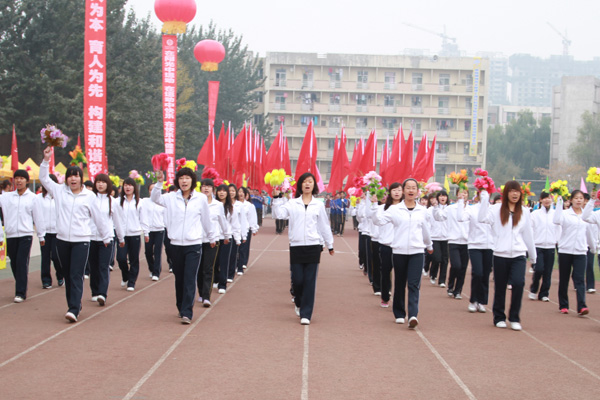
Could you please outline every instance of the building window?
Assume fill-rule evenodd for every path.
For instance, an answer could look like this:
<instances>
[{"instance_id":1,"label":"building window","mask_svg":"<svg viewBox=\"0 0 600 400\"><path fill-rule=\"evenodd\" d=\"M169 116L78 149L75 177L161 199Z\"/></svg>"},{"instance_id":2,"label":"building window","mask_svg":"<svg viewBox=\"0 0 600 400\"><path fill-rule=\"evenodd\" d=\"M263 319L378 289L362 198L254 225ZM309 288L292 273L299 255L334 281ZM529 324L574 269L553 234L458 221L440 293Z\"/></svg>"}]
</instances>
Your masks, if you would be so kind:
<instances>
[{"instance_id":1,"label":"building window","mask_svg":"<svg viewBox=\"0 0 600 400\"><path fill-rule=\"evenodd\" d=\"M281 125L285 126L285 116L281 115L279 116L275 116L274 119L274 125L277 126Z\"/></svg>"},{"instance_id":2,"label":"building window","mask_svg":"<svg viewBox=\"0 0 600 400\"><path fill-rule=\"evenodd\" d=\"M263 123L264 117L262 114L254 114L254 119L253 117L254 123L254 125L257 126L261 125Z\"/></svg>"},{"instance_id":3,"label":"building window","mask_svg":"<svg viewBox=\"0 0 600 400\"><path fill-rule=\"evenodd\" d=\"M384 106L389 107L393 107L395 104L395 100L393 95L385 95L384 98Z\"/></svg>"},{"instance_id":4,"label":"building window","mask_svg":"<svg viewBox=\"0 0 600 400\"><path fill-rule=\"evenodd\" d=\"M357 105L367 105L367 102L368 98L366 94L360 94L356 96Z\"/></svg>"},{"instance_id":5,"label":"building window","mask_svg":"<svg viewBox=\"0 0 600 400\"><path fill-rule=\"evenodd\" d=\"M260 91L257 91L256 94L256 102L259 103L263 103L264 99L264 92Z\"/></svg>"},{"instance_id":6,"label":"building window","mask_svg":"<svg viewBox=\"0 0 600 400\"><path fill-rule=\"evenodd\" d=\"M447 143L436 142L436 153L448 153L449 149L449 144Z\"/></svg>"},{"instance_id":7,"label":"building window","mask_svg":"<svg viewBox=\"0 0 600 400\"><path fill-rule=\"evenodd\" d=\"M440 74L439 79L439 83L440 91L449 91L450 89L450 74Z\"/></svg>"},{"instance_id":8,"label":"building window","mask_svg":"<svg viewBox=\"0 0 600 400\"><path fill-rule=\"evenodd\" d=\"M439 97L438 100L438 107L441 108L449 108L449 97Z\"/></svg>"},{"instance_id":9,"label":"building window","mask_svg":"<svg viewBox=\"0 0 600 400\"><path fill-rule=\"evenodd\" d=\"M395 72L385 72L384 82L388 84L395 84L396 82L396 76Z\"/></svg>"},{"instance_id":10,"label":"building window","mask_svg":"<svg viewBox=\"0 0 600 400\"><path fill-rule=\"evenodd\" d=\"M436 126L438 130L448 130L454 127L454 121L452 120L441 119L436 121Z\"/></svg>"},{"instance_id":11,"label":"building window","mask_svg":"<svg viewBox=\"0 0 600 400\"><path fill-rule=\"evenodd\" d=\"M422 97L420 96L412 96L411 99L411 106L414 107L421 107L422 103Z\"/></svg>"},{"instance_id":12,"label":"building window","mask_svg":"<svg viewBox=\"0 0 600 400\"><path fill-rule=\"evenodd\" d=\"M368 81L368 71L364 71L362 70L357 72L357 82L362 83L367 83Z\"/></svg>"},{"instance_id":13,"label":"building window","mask_svg":"<svg viewBox=\"0 0 600 400\"><path fill-rule=\"evenodd\" d=\"M420 119L416 119L412 121L412 126L414 130L416 135L420 136L421 134L421 121Z\"/></svg>"},{"instance_id":14,"label":"building window","mask_svg":"<svg viewBox=\"0 0 600 400\"><path fill-rule=\"evenodd\" d=\"M275 81L275 86L278 87L285 87L286 85L286 70L284 69L278 69L276 70Z\"/></svg>"},{"instance_id":15,"label":"building window","mask_svg":"<svg viewBox=\"0 0 600 400\"><path fill-rule=\"evenodd\" d=\"M356 127L359 128L366 128L367 126L367 118L365 117L358 117L360 118L356 118Z\"/></svg>"},{"instance_id":16,"label":"building window","mask_svg":"<svg viewBox=\"0 0 600 400\"><path fill-rule=\"evenodd\" d=\"M275 96L275 103L281 104L285 104L287 96L287 93L283 92L277 92Z\"/></svg>"},{"instance_id":17,"label":"building window","mask_svg":"<svg viewBox=\"0 0 600 400\"><path fill-rule=\"evenodd\" d=\"M343 71L340 67L340 69L329 68L329 71L330 81L340 82L342 80L343 76Z\"/></svg>"},{"instance_id":18,"label":"building window","mask_svg":"<svg viewBox=\"0 0 600 400\"><path fill-rule=\"evenodd\" d=\"M340 127L342 118L340 117L330 117L330 121L329 124L330 128L338 128Z\"/></svg>"},{"instance_id":19,"label":"building window","mask_svg":"<svg viewBox=\"0 0 600 400\"><path fill-rule=\"evenodd\" d=\"M397 122L397 119L385 118L383 119L382 120L382 124L383 128L388 130L392 130L394 129Z\"/></svg>"},{"instance_id":20,"label":"building window","mask_svg":"<svg viewBox=\"0 0 600 400\"><path fill-rule=\"evenodd\" d=\"M314 83L314 72L311 68L310 70L304 70L302 78L302 88L312 88Z\"/></svg>"},{"instance_id":21,"label":"building window","mask_svg":"<svg viewBox=\"0 0 600 400\"><path fill-rule=\"evenodd\" d=\"M423 74L421 73L412 73L412 89L415 90L422 90L423 88Z\"/></svg>"},{"instance_id":22,"label":"building window","mask_svg":"<svg viewBox=\"0 0 600 400\"><path fill-rule=\"evenodd\" d=\"M471 122L472 121L468 120L464 122L464 130L465 132L469 132L471 129Z\"/></svg>"},{"instance_id":23,"label":"building window","mask_svg":"<svg viewBox=\"0 0 600 400\"><path fill-rule=\"evenodd\" d=\"M300 120L301 126L308 126L308 125L312 119L313 122L313 126L314 124L316 126L318 123L318 116L301 116Z\"/></svg>"},{"instance_id":24,"label":"building window","mask_svg":"<svg viewBox=\"0 0 600 400\"><path fill-rule=\"evenodd\" d=\"M340 104L340 100L341 96L338 94L331 93L330 96L330 100L329 104L334 105L338 105Z\"/></svg>"}]
</instances>

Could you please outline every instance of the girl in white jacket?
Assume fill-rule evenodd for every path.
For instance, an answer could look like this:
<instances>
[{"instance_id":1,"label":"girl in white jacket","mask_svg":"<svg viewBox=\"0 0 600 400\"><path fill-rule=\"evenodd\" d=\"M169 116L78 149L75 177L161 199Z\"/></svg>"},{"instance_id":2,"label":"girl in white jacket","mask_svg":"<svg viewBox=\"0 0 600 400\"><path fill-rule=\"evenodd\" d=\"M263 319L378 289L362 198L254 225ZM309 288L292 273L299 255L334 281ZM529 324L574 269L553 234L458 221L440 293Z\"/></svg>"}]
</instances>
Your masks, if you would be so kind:
<instances>
[{"instance_id":1,"label":"girl in white jacket","mask_svg":"<svg viewBox=\"0 0 600 400\"><path fill-rule=\"evenodd\" d=\"M167 232L171 241L173 270L175 276L176 304L182 324L190 324L193 316L193 307L195 299L196 279L201 259L203 238L207 235L211 247L215 247L218 240L218 234L211 222L210 212L206 196L195 191L197 177L195 172L188 168L181 168L176 174L174 184L178 188L177 192L161 194L164 180L162 171L157 172L157 182L151 194L152 201L166 208Z\"/></svg>"},{"instance_id":2,"label":"girl in white jacket","mask_svg":"<svg viewBox=\"0 0 600 400\"><path fill-rule=\"evenodd\" d=\"M256 208L250 200L250 191L245 187L240 187L238 190L238 200L241 207L241 218L245 218L246 220L244 225L247 227L247 231L242 233L242 237L245 238L245 242L240 246L237 263L237 275L243 275L244 271L247 267L252 236L256 235L259 229L257 218Z\"/></svg>"},{"instance_id":3,"label":"girl in white jacket","mask_svg":"<svg viewBox=\"0 0 600 400\"><path fill-rule=\"evenodd\" d=\"M300 176L297 182L295 198L284 203L277 190L273 190L273 211L278 219L289 219L290 264L292 283L295 299L296 313L301 319L301 325L310 325L314 306L317 273L322 250L321 237L329 250L330 255L334 255L333 242L333 237L329 221L323 203L315 198L318 193L316 179L313 174L307 172Z\"/></svg>"},{"instance_id":4,"label":"girl in white jacket","mask_svg":"<svg viewBox=\"0 0 600 400\"><path fill-rule=\"evenodd\" d=\"M132 178L128 177L123 182L120 195L120 199L118 203L123 217L123 226L125 238L125 246L117 248L117 260L122 273L122 278L121 287L127 286L127 291L134 291L136 282L139 274L139 258L141 243L142 230L140 221L139 190L137 183Z\"/></svg>"},{"instance_id":5,"label":"girl in white jacket","mask_svg":"<svg viewBox=\"0 0 600 400\"><path fill-rule=\"evenodd\" d=\"M568 288L571 274L577 294L577 311L580 316L587 315L589 310L586 304L586 295L584 278L586 266L588 247L596 248L587 228L587 224L583 219L583 211L584 195L580 190L574 190L571 194L571 207L563 211L563 199L559 197L553 219L554 223L561 226L561 235L558 242L559 274L559 309L561 313L567 314L569 309Z\"/></svg>"},{"instance_id":6,"label":"girl in white jacket","mask_svg":"<svg viewBox=\"0 0 600 400\"><path fill-rule=\"evenodd\" d=\"M64 317L71 322L77 322L82 307L81 300L83 293L84 270L87 262L92 233L91 224L92 220L98 231L99 237L107 248L110 243L114 234L98 207L96 195L83 187L83 171L78 167L72 166L67 168L65 175L65 184L61 185L52 181L49 177L48 171L52 148L48 147L44 151L44 160L40 166L40 182L55 199L57 212L57 254L65 279L65 290L69 309Z\"/></svg>"},{"instance_id":7,"label":"girl in white jacket","mask_svg":"<svg viewBox=\"0 0 600 400\"><path fill-rule=\"evenodd\" d=\"M379 225L392 224L394 233L392 245L394 274L394 285L393 310L396 323L401 324L405 323L406 314L405 299L405 290L408 285L408 318L409 328L414 329L418 324L418 311L420 284L424 259L424 251L426 247L430 255L433 251L426 214L428 210L417 203L418 191L418 184L415 179L409 178L402 183L404 199L401 203L391 206L383 212L375 215L374 220Z\"/></svg>"},{"instance_id":8,"label":"girl in white jacket","mask_svg":"<svg viewBox=\"0 0 600 400\"><path fill-rule=\"evenodd\" d=\"M221 294L227 293L226 292L230 267L233 274L235 271L235 266L238 249L242 241L240 219L240 211L239 202L235 207L227 185L222 184L217 189L217 198L223 205L226 219L232 233L232 239L227 243L223 243L218 256L219 260L218 262L219 266L218 291ZM234 185L233 189L234 195L237 191Z\"/></svg>"},{"instance_id":9,"label":"girl in white jacket","mask_svg":"<svg viewBox=\"0 0 600 400\"><path fill-rule=\"evenodd\" d=\"M508 281L512 281L511 304L508 319L512 329L518 331L522 329L520 322L520 311L524 286L526 263L526 255L528 251L532 264L536 262L536 255L531 226L529 212L522 204L522 194L520 184L516 181L508 181L505 185L502 195L502 202L490 207L488 191L481 191L481 204L478 217L479 223L487 223L491 225L494 239L494 280L495 290L493 308L493 320L496 327L501 328L506 328L505 301Z\"/></svg>"},{"instance_id":10,"label":"girl in white jacket","mask_svg":"<svg viewBox=\"0 0 600 400\"><path fill-rule=\"evenodd\" d=\"M428 209L431 236L433 244L434 251L432 255L432 261L429 273L431 284L436 284L436 279L439 287L446 288L447 269L449 257L447 220L442 220L438 221L433 217L434 207ZM436 196L437 203L436 207L443 209L447 208L449 199L447 191L441 190Z\"/></svg>"},{"instance_id":11,"label":"girl in white jacket","mask_svg":"<svg viewBox=\"0 0 600 400\"><path fill-rule=\"evenodd\" d=\"M52 287L51 262L54 265L58 286L64 286L64 280L57 256L56 247L56 205L53 198L42 185L42 193L38 194L36 200L44 217L45 227L45 245L41 247L41 271L42 287L48 289ZM53 174L48 175L54 182L58 183L57 177Z\"/></svg>"}]
</instances>

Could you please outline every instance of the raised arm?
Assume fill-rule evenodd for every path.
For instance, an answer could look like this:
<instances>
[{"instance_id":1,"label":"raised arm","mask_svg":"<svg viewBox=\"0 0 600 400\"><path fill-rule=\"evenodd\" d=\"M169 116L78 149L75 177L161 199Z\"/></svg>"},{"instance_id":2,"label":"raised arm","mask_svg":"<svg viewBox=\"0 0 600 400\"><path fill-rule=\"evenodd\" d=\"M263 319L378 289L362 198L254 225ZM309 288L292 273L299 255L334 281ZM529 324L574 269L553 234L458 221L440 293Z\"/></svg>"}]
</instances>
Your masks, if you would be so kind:
<instances>
[{"instance_id":1,"label":"raised arm","mask_svg":"<svg viewBox=\"0 0 600 400\"><path fill-rule=\"evenodd\" d=\"M582 216L582 219L587 222L592 224L596 224L600 226L600 215L598 212L594 212L594 201L590 200L584 209Z\"/></svg>"},{"instance_id":2,"label":"raised arm","mask_svg":"<svg viewBox=\"0 0 600 400\"><path fill-rule=\"evenodd\" d=\"M49 178L49 162L51 157L52 151L52 147L47 147L44 151L44 158L40 166L39 178L41 183L51 196L56 199L56 195L62 186Z\"/></svg>"},{"instance_id":3,"label":"raised arm","mask_svg":"<svg viewBox=\"0 0 600 400\"><path fill-rule=\"evenodd\" d=\"M480 193L481 202L480 203L480 207L478 215L478 222L482 223L493 224L493 216L489 201L489 193L485 190Z\"/></svg>"},{"instance_id":4,"label":"raised arm","mask_svg":"<svg viewBox=\"0 0 600 400\"><path fill-rule=\"evenodd\" d=\"M562 226L564 217L563 216L563 201L562 197L559 197L557 201L555 210L553 218L553 223Z\"/></svg>"}]
</instances>

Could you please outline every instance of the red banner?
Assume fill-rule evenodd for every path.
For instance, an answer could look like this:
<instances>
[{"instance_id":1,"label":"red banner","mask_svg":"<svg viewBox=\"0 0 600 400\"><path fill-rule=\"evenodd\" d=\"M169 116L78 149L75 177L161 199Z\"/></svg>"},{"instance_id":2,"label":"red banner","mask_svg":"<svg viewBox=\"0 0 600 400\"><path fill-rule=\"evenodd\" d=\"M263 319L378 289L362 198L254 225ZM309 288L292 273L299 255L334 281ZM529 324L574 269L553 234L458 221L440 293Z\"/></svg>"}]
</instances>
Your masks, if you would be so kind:
<instances>
[{"instance_id":1,"label":"red banner","mask_svg":"<svg viewBox=\"0 0 600 400\"><path fill-rule=\"evenodd\" d=\"M163 75L163 120L165 149L165 153L169 155L169 168L167 172L167 182L172 183L175 177L175 155L176 133L176 105L177 83L176 75L177 69L177 35L163 35L162 40L162 45L163 53L162 57Z\"/></svg>"},{"instance_id":2,"label":"red banner","mask_svg":"<svg viewBox=\"0 0 600 400\"><path fill-rule=\"evenodd\" d=\"M214 127L218 98L220 81L209 81L208 84L209 85L208 90L208 113L209 133Z\"/></svg>"},{"instance_id":3,"label":"red banner","mask_svg":"<svg viewBox=\"0 0 600 400\"><path fill-rule=\"evenodd\" d=\"M106 127L105 123L106 109L106 0L86 0L85 29L84 72L84 127L86 155L88 162L88 169L91 180L99 173L106 172L105 157L105 139Z\"/></svg>"}]
</instances>

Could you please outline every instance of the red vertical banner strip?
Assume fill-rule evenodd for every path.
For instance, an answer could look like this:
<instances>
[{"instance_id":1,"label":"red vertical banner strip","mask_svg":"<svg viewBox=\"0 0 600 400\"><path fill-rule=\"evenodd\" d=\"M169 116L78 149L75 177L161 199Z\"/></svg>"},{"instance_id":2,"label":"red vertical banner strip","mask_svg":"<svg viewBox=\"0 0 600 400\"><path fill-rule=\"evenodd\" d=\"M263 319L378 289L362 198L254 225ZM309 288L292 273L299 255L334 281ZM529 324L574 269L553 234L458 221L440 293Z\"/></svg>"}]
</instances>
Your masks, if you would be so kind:
<instances>
[{"instance_id":1,"label":"red vertical banner strip","mask_svg":"<svg viewBox=\"0 0 600 400\"><path fill-rule=\"evenodd\" d=\"M219 89L220 81L208 81L208 111L209 133L214 127L214 125L216 116L216 112L218 100Z\"/></svg>"},{"instance_id":2,"label":"red vertical banner strip","mask_svg":"<svg viewBox=\"0 0 600 400\"><path fill-rule=\"evenodd\" d=\"M86 0L85 27L84 74L84 127L86 155L88 162L88 169L91 180L99 173L103 172L105 168L105 148L106 126L105 122L106 110L106 0Z\"/></svg>"},{"instance_id":3,"label":"red vertical banner strip","mask_svg":"<svg viewBox=\"0 0 600 400\"><path fill-rule=\"evenodd\" d=\"M163 121L165 148L165 153L169 155L169 168L167 172L167 180L170 184L174 181L175 175L176 114L176 105L177 83L176 75L177 69L177 35L163 35L162 40L162 45L163 53L162 57L163 63Z\"/></svg>"}]
</instances>

